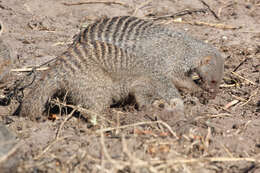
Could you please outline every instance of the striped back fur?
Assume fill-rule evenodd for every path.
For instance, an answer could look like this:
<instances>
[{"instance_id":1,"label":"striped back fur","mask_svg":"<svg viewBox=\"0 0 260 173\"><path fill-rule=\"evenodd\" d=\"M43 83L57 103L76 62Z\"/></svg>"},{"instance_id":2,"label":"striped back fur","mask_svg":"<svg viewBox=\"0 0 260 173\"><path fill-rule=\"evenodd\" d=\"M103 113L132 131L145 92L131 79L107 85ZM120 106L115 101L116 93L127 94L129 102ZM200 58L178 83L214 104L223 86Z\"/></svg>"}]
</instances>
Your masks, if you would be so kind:
<instances>
[{"instance_id":1,"label":"striped back fur","mask_svg":"<svg viewBox=\"0 0 260 173\"><path fill-rule=\"evenodd\" d=\"M138 60L134 56L138 44L137 40L141 39L145 34L150 27L156 26L153 22L140 19L135 17L123 16L122 17L104 18L93 23L88 26L77 36L72 45L66 52L59 57L60 62L63 68L59 70L67 74L78 72L79 70L83 73L87 71L86 68L93 68L93 66L97 66L104 69L104 71L111 72L123 72L125 68L125 70L129 72L129 70L136 66Z\"/></svg>"}]
</instances>

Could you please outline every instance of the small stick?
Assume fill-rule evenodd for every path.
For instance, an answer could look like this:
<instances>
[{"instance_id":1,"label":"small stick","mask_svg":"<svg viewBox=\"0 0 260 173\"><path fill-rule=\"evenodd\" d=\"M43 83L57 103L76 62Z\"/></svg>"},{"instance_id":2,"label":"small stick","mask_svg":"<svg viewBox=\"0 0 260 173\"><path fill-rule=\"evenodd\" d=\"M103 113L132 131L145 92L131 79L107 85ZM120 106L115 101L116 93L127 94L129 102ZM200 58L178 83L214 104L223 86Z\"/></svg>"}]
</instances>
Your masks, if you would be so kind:
<instances>
[{"instance_id":1,"label":"small stick","mask_svg":"<svg viewBox=\"0 0 260 173\"><path fill-rule=\"evenodd\" d=\"M166 123L160 120L157 121L147 122L141 122L133 124L120 126L118 127L114 127L106 128L101 130L97 130L100 131L105 132L119 129L123 129L125 128L137 126L149 124L154 124L159 123L165 126L170 132L170 133L178 139L179 139L179 138L175 132L174 133L170 126Z\"/></svg>"},{"instance_id":2,"label":"small stick","mask_svg":"<svg viewBox=\"0 0 260 173\"><path fill-rule=\"evenodd\" d=\"M239 68L250 58L247 57L241 62L240 63L238 66L237 65L233 71L234 72L236 72L238 69Z\"/></svg>"},{"instance_id":3,"label":"small stick","mask_svg":"<svg viewBox=\"0 0 260 173\"><path fill-rule=\"evenodd\" d=\"M143 8L147 5L151 3L152 1L153 0L149 0L147 1L146 1L137 6L134 11L132 15L135 16L136 16L136 15L138 11L139 10Z\"/></svg>"},{"instance_id":4,"label":"small stick","mask_svg":"<svg viewBox=\"0 0 260 173\"><path fill-rule=\"evenodd\" d=\"M29 72L33 70L33 68L23 68L19 69L11 69L11 72ZM50 68L48 67L44 67L40 68L36 68L35 70L38 71L42 71L47 70Z\"/></svg>"},{"instance_id":5,"label":"small stick","mask_svg":"<svg viewBox=\"0 0 260 173\"><path fill-rule=\"evenodd\" d=\"M254 85L257 85L255 83L243 77L235 72L231 72L232 74L250 83Z\"/></svg>"},{"instance_id":6,"label":"small stick","mask_svg":"<svg viewBox=\"0 0 260 173\"><path fill-rule=\"evenodd\" d=\"M102 148L103 153L108 161L112 164L118 169L120 170L121 169L125 166L127 166L122 163L120 163L120 164L109 155L107 148L105 144L104 134L103 134L104 132L102 131L102 127L100 133L101 137L100 135L100 140Z\"/></svg>"},{"instance_id":7,"label":"small stick","mask_svg":"<svg viewBox=\"0 0 260 173\"><path fill-rule=\"evenodd\" d=\"M239 100L234 100L225 105L224 109L227 109L231 107L239 102Z\"/></svg>"},{"instance_id":8,"label":"small stick","mask_svg":"<svg viewBox=\"0 0 260 173\"><path fill-rule=\"evenodd\" d=\"M222 143L220 143L226 152L229 156L229 157L233 158L234 156L233 155L227 147Z\"/></svg>"},{"instance_id":9,"label":"small stick","mask_svg":"<svg viewBox=\"0 0 260 173\"><path fill-rule=\"evenodd\" d=\"M231 6L235 4L237 2L232 3L234 2L231 3L219 8L218 12L218 16L221 16L221 13L223 9Z\"/></svg>"},{"instance_id":10,"label":"small stick","mask_svg":"<svg viewBox=\"0 0 260 173\"><path fill-rule=\"evenodd\" d=\"M236 84L229 84L231 85L226 84L222 84L221 83L220 88L227 88L236 87L238 85Z\"/></svg>"},{"instance_id":11,"label":"small stick","mask_svg":"<svg viewBox=\"0 0 260 173\"><path fill-rule=\"evenodd\" d=\"M173 165L179 163L185 164L186 163L190 163L207 162L232 162L245 161L249 162L260 163L260 160L258 159L246 157L247 158L237 158L221 157L210 157L208 158L199 158L183 159L179 159L165 160L159 160L151 161L152 164L161 164L166 163L168 165Z\"/></svg>"},{"instance_id":12,"label":"small stick","mask_svg":"<svg viewBox=\"0 0 260 173\"><path fill-rule=\"evenodd\" d=\"M96 112L92 111L88 109L83 108L80 106L76 106L60 102L61 101L55 100L51 100L51 103L56 104L54 105L60 106L60 105L65 107L69 107L73 109L75 109L80 112L82 112L88 114L92 116L93 115L98 117L101 118L101 119L106 121L112 124L114 124L113 122L100 115ZM86 118L85 116L84 118Z\"/></svg>"},{"instance_id":13,"label":"small stick","mask_svg":"<svg viewBox=\"0 0 260 173\"><path fill-rule=\"evenodd\" d=\"M172 14L161 16L154 18L154 20L158 20L168 18L174 18L182 16L189 14L202 12L203 13L204 13L208 10L204 9L197 9L191 10L188 9Z\"/></svg>"},{"instance_id":14,"label":"small stick","mask_svg":"<svg viewBox=\"0 0 260 173\"><path fill-rule=\"evenodd\" d=\"M65 136L67 137L56 138L43 149L43 151L36 156L35 155L34 160L37 160L41 158L53 145L62 140L66 139L73 136Z\"/></svg>"},{"instance_id":15,"label":"small stick","mask_svg":"<svg viewBox=\"0 0 260 173\"><path fill-rule=\"evenodd\" d=\"M243 106L247 104L251 101L252 97L256 95L257 94L257 90L255 93L250 96L248 100L244 101L246 102L240 105L241 106Z\"/></svg>"},{"instance_id":16,"label":"small stick","mask_svg":"<svg viewBox=\"0 0 260 173\"><path fill-rule=\"evenodd\" d=\"M244 102L248 101L247 100L241 97L231 94L231 96L240 101Z\"/></svg>"},{"instance_id":17,"label":"small stick","mask_svg":"<svg viewBox=\"0 0 260 173\"><path fill-rule=\"evenodd\" d=\"M199 1L208 8L208 9L213 15L217 20L221 20L220 19L217 15L210 7L205 1L201 0Z\"/></svg>"},{"instance_id":18,"label":"small stick","mask_svg":"<svg viewBox=\"0 0 260 173\"><path fill-rule=\"evenodd\" d=\"M219 23L210 23L198 21L187 21L177 20L173 20L173 22L177 23L181 23L195 25L202 26L206 26L222 29L232 29L232 30L236 29L240 29L242 27L237 27L229 25L227 25Z\"/></svg>"},{"instance_id":19,"label":"small stick","mask_svg":"<svg viewBox=\"0 0 260 173\"><path fill-rule=\"evenodd\" d=\"M5 161L19 149L17 148L20 148L22 144L20 141L19 143L15 144L15 145L10 151L9 150L7 154L0 157L0 166L2 162L3 163Z\"/></svg>"},{"instance_id":20,"label":"small stick","mask_svg":"<svg viewBox=\"0 0 260 173\"><path fill-rule=\"evenodd\" d=\"M65 124L73 115L76 110L77 109L73 109L71 113L70 114L66 116L65 120L61 123L58 130L57 131L55 139L56 137L56 139L59 138L61 131Z\"/></svg>"},{"instance_id":21,"label":"small stick","mask_svg":"<svg viewBox=\"0 0 260 173\"><path fill-rule=\"evenodd\" d=\"M101 4L110 5L112 4L119 5L123 6L127 8L130 6L126 4L121 2L109 1L89 1L87 2L82 2L68 3L62 3L63 5L70 6L80 5L89 4Z\"/></svg>"}]
</instances>

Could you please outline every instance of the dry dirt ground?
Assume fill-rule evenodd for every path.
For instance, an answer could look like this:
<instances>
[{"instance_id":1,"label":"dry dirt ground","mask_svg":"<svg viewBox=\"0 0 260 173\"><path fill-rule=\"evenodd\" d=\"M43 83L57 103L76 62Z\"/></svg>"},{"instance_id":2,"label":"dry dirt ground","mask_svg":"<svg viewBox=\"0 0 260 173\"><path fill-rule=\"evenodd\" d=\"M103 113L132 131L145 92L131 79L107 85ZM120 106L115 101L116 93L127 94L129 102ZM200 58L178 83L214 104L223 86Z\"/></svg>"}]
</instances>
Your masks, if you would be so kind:
<instances>
[{"instance_id":1,"label":"dry dirt ground","mask_svg":"<svg viewBox=\"0 0 260 173\"><path fill-rule=\"evenodd\" d=\"M98 1L91 3L85 0L0 0L0 19L3 23L4 29L1 38L12 48L12 55L14 59L18 58L23 62L21 67L37 65L62 53L72 41L75 34L88 23L98 18L106 16L132 15L157 21L171 26L212 44L220 50L225 58L225 72L220 91L216 99L202 103L199 98L189 95L183 95L187 109L184 116L172 113L168 113L158 109L151 109L144 111L137 111L130 105L123 108L111 108L106 115L99 115L95 127L90 123L86 114L85 119L69 115L52 115L53 120L47 120L42 122L32 121L25 117L10 116L9 106L0 108L0 122L17 136L17 150L2 162L4 168L0 172L10 172L10 166L12 171L41 173L46 172L145 172L251 172L260 172L260 29L260 0L207 0L203 2L198 0L139 0ZM82 110L82 116L86 113Z\"/></svg>"}]
</instances>

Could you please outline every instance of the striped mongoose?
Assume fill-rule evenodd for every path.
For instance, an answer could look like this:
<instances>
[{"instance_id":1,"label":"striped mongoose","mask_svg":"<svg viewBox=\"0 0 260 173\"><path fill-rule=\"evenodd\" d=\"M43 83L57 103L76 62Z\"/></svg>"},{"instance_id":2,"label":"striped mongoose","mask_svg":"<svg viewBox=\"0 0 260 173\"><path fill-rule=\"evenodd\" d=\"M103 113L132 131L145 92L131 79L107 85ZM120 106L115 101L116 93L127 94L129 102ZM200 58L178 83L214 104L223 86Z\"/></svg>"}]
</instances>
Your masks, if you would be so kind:
<instances>
[{"instance_id":1,"label":"striped mongoose","mask_svg":"<svg viewBox=\"0 0 260 173\"><path fill-rule=\"evenodd\" d=\"M137 104L140 108L153 104L157 100L163 99L168 103L182 103L178 89L187 89L194 92L203 90L214 96L217 92L223 75L224 61L219 52L210 45L162 25L157 24L152 21L140 19L135 17L121 16L122 17L104 18L99 20L89 25L82 31L77 36L72 45L50 65L50 69L44 73L40 80L36 82L30 91L25 97L21 106L20 115L38 116L45 112L47 112L50 98L53 98L57 93L67 91L69 100L72 104L78 104L86 108L97 112L101 112L112 104L126 98L130 95L135 97ZM197 85L191 78L191 73L197 73L201 80L201 84Z\"/></svg>"}]
</instances>

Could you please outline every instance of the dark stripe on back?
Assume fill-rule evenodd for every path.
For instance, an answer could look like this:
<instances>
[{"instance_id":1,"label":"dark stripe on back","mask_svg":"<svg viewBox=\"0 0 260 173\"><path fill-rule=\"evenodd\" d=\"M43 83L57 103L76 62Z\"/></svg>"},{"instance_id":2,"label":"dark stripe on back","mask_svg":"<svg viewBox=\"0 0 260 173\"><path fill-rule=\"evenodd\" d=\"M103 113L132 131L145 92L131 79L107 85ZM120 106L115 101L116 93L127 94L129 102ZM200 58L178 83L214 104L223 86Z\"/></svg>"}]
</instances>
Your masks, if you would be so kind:
<instances>
[{"instance_id":1,"label":"dark stripe on back","mask_svg":"<svg viewBox=\"0 0 260 173\"><path fill-rule=\"evenodd\" d=\"M107 67L108 69L112 68L112 64L110 63L114 60L112 59L113 57L112 53L113 55L113 50L111 49L113 49L111 44L107 43L106 42L107 50L107 57L106 55L107 63L106 61Z\"/></svg>"},{"instance_id":2,"label":"dark stripe on back","mask_svg":"<svg viewBox=\"0 0 260 173\"><path fill-rule=\"evenodd\" d=\"M120 17L114 17L110 19L109 22L108 26L105 28L105 39L107 39L103 41L106 42L111 43L112 38L111 38L110 34L114 33L113 32L112 28L119 18Z\"/></svg>"},{"instance_id":3,"label":"dark stripe on back","mask_svg":"<svg viewBox=\"0 0 260 173\"><path fill-rule=\"evenodd\" d=\"M81 64L79 63L81 63L78 58L73 49L69 49L71 50L69 52L68 50L69 58L65 59L65 62L67 59L67 63L71 63L72 67L72 69L73 67L75 71L79 69L81 69Z\"/></svg>"},{"instance_id":4,"label":"dark stripe on back","mask_svg":"<svg viewBox=\"0 0 260 173\"><path fill-rule=\"evenodd\" d=\"M122 18L121 16L117 22L116 24L115 22L115 29L113 31L112 39L113 39L112 43L118 45L118 41L120 37L119 38L118 34L119 36L122 31L121 26L122 28L123 23L125 22L128 17L129 16L123 16Z\"/></svg>"},{"instance_id":5,"label":"dark stripe on back","mask_svg":"<svg viewBox=\"0 0 260 173\"><path fill-rule=\"evenodd\" d=\"M135 21L140 19L133 17L129 17L125 23L124 22L124 26L120 34L118 42L119 42L119 48L121 45L122 41L126 41L128 40L123 40L123 37L128 34L130 34L125 31L128 29L128 28L130 24L133 24L131 23Z\"/></svg>"},{"instance_id":6,"label":"dark stripe on back","mask_svg":"<svg viewBox=\"0 0 260 173\"><path fill-rule=\"evenodd\" d=\"M86 57L85 58L83 54L82 56L82 53L79 49L81 48L80 45L75 45L73 49L73 50L77 57L77 59L79 59L81 63L80 64L84 63L85 66L87 64ZM84 69L82 65L81 64L81 68L79 69L83 70Z\"/></svg>"},{"instance_id":7,"label":"dark stripe on back","mask_svg":"<svg viewBox=\"0 0 260 173\"><path fill-rule=\"evenodd\" d=\"M90 26L86 27L82 33L82 35L83 39L81 40L84 40L86 43L88 40L88 31L89 33Z\"/></svg>"},{"instance_id":8,"label":"dark stripe on back","mask_svg":"<svg viewBox=\"0 0 260 173\"><path fill-rule=\"evenodd\" d=\"M124 47L129 47L125 45L128 45L131 47L132 50L132 44L129 45L128 43L129 41L130 36L135 28L136 27L139 25L141 25L145 22L144 21L139 19L137 20L135 21L137 22L133 22L128 28L126 33L127 33L125 36L125 38L123 42L125 43L121 46Z\"/></svg>"},{"instance_id":9,"label":"dark stripe on back","mask_svg":"<svg viewBox=\"0 0 260 173\"><path fill-rule=\"evenodd\" d=\"M137 23L139 24L134 27L130 29L132 30L128 32L130 33L126 36L126 40L129 41L134 42L131 46L132 51L134 51L136 46L137 31L145 24L149 22L142 20L141 19L141 23Z\"/></svg>"},{"instance_id":10,"label":"dark stripe on back","mask_svg":"<svg viewBox=\"0 0 260 173\"><path fill-rule=\"evenodd\" d=\"M68 64L68 59L67 58L65 59L66 58L61 58L60 60L62 64L64 70L67 71L69 70L70 72L75 73L75 70L69 62Z\"/></svg>"},{"instance_id":11,"label":"dark stripe on back","mask_svg":"<svg viewBox=\"0 0 260 173\"><path fill-rule=\"evenodd\" d=\"M148 21L146 23L136 29L136 32L134 36L136 37L133 39L137 40L135 39L139 38L140 35L144 35L142 34L147 30L145 29L152 27L150 26L154 25L152 22Z\"/></svg>"},{"instance_id":12,"label":"dark stripe on back","mask_svg":"<svg viewBox=\"0 0 260 173\"><path fill-rule=\"evenodd\" d=\"M101 43L100 44L101 54L101 58L103 61L103 63L102 63L104 67L105 68L107 68L105 69L109 68L107 62L108 61L107 54L107 45L103 42Z\"/></svg>"},{"instance_id":13,"label":"dark stripe on back","mask_svg":"<svg viewBox=\"0 0 260 173\"><path fill-rule=\"evenodd\" d=\"M129 68L128 65L130 61L130 58L132 57L128 56L128 51L126 50L124 50L124 56L126 57L125 60L125 68Z\"/></svg>"},{"instance_id":14,"label":"dark stripe on back","mask_svg":"<svg viewBox=\"0 0 260 173\"><path fill-rule=\"evenodd\" d=\"M88 33L89 41L94 42L96 39L97 30L98 28L97 29L98 23L96 22L92 24L91 25Z\"/></svg>"},{"instance_id":15,"label":"dark stripe on back","mask_svg":"<svg viewBox=\"0 0 260 173\"><path fill-rule=\"evenodd\" d=\"M98 62L99 65L101 61L99 54L100 53L96 50L98 50L98 45L99 47L98 43L99 45L98 41L94 41L89 44L89 45L93 47L91 51L92 57L97 60L95 61Z\"/></svg>"},{"instance_id":16,"label":"dark stripe on back","mask_svg":"<svg viewBox=\"0 0 260 173\"><path fill-rule=\"evenodd\" d=\"M98 62L97 61L97 60L93 58L93 57L90 53L88 44L89 46L89 43L88 43L84 44L82 44L82 48L85 53L86 58L92 61L96 64L100 63Z\"/></svg>"},{"instance_id":17,"label":"dark stripe on back","mask_svg":"<svg viewBox=\"0 0 260 173\"><path fill-rule=\"evenodd\" d=\"M102 35L105 31L105 27L110 19L108 18L104 18L103 20L99 21L99 23L97 33L97 39L100 41L104 42L104 39L103 41Z\"/></svg>"},{"instance_id":18,"label":"dark stripe on back","mask_svg":"<svg viewBox=\"0 0 260 173\"><path fill-rule=\"evenodd\" d=\"M118 54L117 48L119 48L111 44L109 44L111 48L111 58L110 65L111 63L111 68L115 73L116 69L116 65Z\"/></svg>"}]
</instances>

